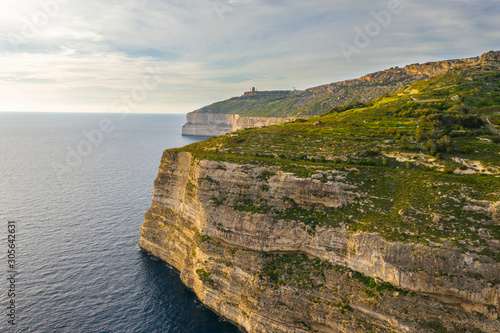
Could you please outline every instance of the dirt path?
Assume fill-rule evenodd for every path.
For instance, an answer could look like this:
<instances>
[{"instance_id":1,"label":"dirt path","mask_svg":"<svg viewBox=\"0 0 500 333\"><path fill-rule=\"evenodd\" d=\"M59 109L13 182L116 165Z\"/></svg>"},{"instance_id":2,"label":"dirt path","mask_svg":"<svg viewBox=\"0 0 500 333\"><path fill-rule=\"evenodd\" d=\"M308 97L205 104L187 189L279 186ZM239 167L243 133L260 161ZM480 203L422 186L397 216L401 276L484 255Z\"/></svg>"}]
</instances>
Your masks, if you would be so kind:
<instances>
[{"instance_id":1,"label":"dirt path","mask_svg":"<svg viewBox=\"0 0 500 333\"><path fill-rule=\"evenodd\" d=\"M440 101L439 99L435 99L421 100L417 99L414 97L412 96L414 95L410 95L410 97L411 97L413 101L421 103L424 102L433 102Z\"/></svg>"}]
</instances>

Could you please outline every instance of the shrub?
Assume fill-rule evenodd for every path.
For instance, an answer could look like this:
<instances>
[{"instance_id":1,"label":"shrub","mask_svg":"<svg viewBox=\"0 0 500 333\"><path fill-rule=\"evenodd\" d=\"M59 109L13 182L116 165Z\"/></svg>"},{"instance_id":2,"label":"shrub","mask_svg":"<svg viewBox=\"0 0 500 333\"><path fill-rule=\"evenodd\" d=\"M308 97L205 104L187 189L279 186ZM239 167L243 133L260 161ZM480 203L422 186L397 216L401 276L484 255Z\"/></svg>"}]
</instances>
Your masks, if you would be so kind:
<instances>
[{"instance_id":1,"label":"shrub","mask_svg":"<svg viewBox=\"0 0 500 333\"><path fill-rule=\"evenodd\" d=\"M451 147L452 145L452 141L450 137L448 136L444 136L436 142L438 150L439 151L443 152L447 150L447 148Z\"/></svg>"},{"instance_id":2,"label":"shrub","mask_svg":"<svg viewBox=\"0 0 500 333\"><path fill-rule=\"evenodd\" d=\"M275 175L275 173L271 173L271 172L266 171L262 173L258 178L260 181L267 182L271 177Z\"/></svg>"},{"instance_id":3,"label":"shrub","mask_svg":"<svg viewBox=\"0 0 500 333\"><path fill-rule=\"evenodd\" d=\"M483 126L484 125L484 121L481 119L475 116L467 116L463 118L462 122L462 126L463 126L466 128L473 129L477 129Z\"/></svg>"},{"instance_id":4,"label":"shrub","mask_svg":"<svg viewBox=\"0 0 500 333\"><path fill-rule=\"evenodd\" d=\"M454 169L448 166L447 165L444 169L444 172L448 174L452 174L454 173Z\"/></svg>"},{"instance_id":5,"label":"shrub","mask_svg":"<svg viewBox=\"0 0 500 333\"><path fill-rule=\"evenodd\" d=\"M366 153L367 156L375 156L379 154L380 153L380 149L376 149L372 150L367 150Z\"/></svg>"},{"instance_id":6,"label":"shrub","mask_svg":"<svg viewBox=\"0 0 500 333\"><path fill-rule=\"evenodd\" d=\"M438 147L436 143L433 140L429 139L425 145L424 147L431 155L435 155L438 151Z\"/></svg>"},{"instance_id":7,"label":"shrub","mask_svg":"<svg viewBox=\"0 0 500 333\"><path fill-rule=\"evenodd\" d=\"M428 135L423 127L419 127L416 132L415 137L415 138L417 141L418 142L423 142L427 140L428 139Z\"/></svg>"},{"instance_id":8,"label":"shrub","mask_svg":"<svg viewBox=\"0 0 500 333\"><path fill-rule=\"evenodd\" d=\"M216 205L217 207L223 204L223 199L219 199L214 197L212 198L211 199L213 203L215 207Z\"/></svg>"},{"instance_id":9,"label":"shrub","mask_svg":"<svg viewBox=\"0 0 500 333\"><path fill-rule=\"evenodd\" d=\"M448 332L441 322L435 321L428 321L430 322L425 322L421 323L421 325L423 328L427 328L432 330L433 332L440 333L446 333Z\"/></svg>"}]
</instances>

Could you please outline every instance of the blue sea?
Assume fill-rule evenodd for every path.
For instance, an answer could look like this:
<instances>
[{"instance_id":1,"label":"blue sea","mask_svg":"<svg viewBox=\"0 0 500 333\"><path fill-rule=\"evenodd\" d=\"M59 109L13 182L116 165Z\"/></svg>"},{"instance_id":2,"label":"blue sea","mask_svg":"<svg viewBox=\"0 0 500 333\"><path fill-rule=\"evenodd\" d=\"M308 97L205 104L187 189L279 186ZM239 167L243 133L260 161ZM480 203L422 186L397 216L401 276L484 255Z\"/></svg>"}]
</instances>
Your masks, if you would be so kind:
<instances>
[{"instance_id":1,"label":"blue sea","mask_svg":"<svg viewBox=\"0 0 500 333\"><path fill-rule=\"evenodd\" d=\"M237 332L236 328L202 306L193 293L184 287L176 271L138 248L139 230L149 205L163 149L187 145L202 138L181 137L181 127L185 121L185 115L127 115L40 113L0 113L0 332ZM15 326L8 323L12 298L15 303ZM16 252L11 255L13 267L8 266L7 250L13 247ZM15 234L15 240L8 241L9 230ZM8 221L13 221L14 228L8 229ZM15 281L8 281L11 274L15 274Z\"/></svg>"}]
</instances>

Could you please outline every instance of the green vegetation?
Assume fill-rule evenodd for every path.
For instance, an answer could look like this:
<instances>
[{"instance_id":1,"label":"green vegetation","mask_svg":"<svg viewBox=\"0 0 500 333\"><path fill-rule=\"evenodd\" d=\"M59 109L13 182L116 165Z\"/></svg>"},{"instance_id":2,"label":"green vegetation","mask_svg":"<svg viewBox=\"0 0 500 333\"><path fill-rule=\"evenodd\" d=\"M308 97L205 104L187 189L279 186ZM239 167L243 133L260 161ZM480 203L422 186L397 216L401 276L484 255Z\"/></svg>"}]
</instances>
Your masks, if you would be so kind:
<instances>
[{"instance_id":1,"label":"green vegetation","mask_svg":"<svg viewBox=\"0 0 500 333\"><path fill-rule=\"evenodd\" d=\"M345 105L351 103L356 106L396 91L401 84L411 84L424 76L421 74L408 72L403 69L395 68L371 74L371 80L357 79L351 81L349 86L339 83L334 83L301 91L258 91L254 94L236 97L209 105L196 111L198 113L223 114L237 114L241 116L285 117L294 116L301 116L305 117L321 115L333 110L342 111Z\"/></svg>"},{"instance_id":2,"label":"green vegetation","mask_svg":"<svg viewBox=\"0 0 500 333\"><path fill-rule=\"evenodd\" d=\"M447 333L448 331L443 325L441 322L437 321L422 321L421 323L421 327L424 328L426 328L432 330L432 332L441 333Z\"/></svg>"},{"instance_id":3,"label":"green vegetation","mask_svg":"<svg viewBox=\"0 0 500 333\"><path fill-rule=\"evenodd\" d=\"M322 182L340 181L360 196L353 196L348 203L338 208L328 208L319 204L301 205L285 198L283 210L273 207L263 198L257 200L244 197L232 207L237 211L271 214L278 220L303 222L309 232L314 233L317 228L323 226L335 227L343 225L351 232L376 232L388 240L427 244L447 244L477 255L479 260L500 262L500 251L487 245L500 238L500 225L492 222L484 202L500 202L500 78L498 62L485 62L454 67L440 75L408 84L395 93L367 102L356 102L332 108L323 116L265 128L240 131L187 146L172 151L189 151L198 158L267 167L284 172L291 172L300 178L315 178ZM264 171L258 178L263 193L268 193L272 172ZM270 108L277 107L273 103L265 104ZM281 279L269 273L270 279Z\"/></svg>"},{"instance_id":4,"label":"green vegetation","mask_svg":"<svg viewBox=\"0 0 500 333\"><path fill-rule=\"evenodd\" d=\"M337 266L334 268L338 271L346 273L346 272L354 279L365 285L365 286L369 288L364 290L368 297L374 297L377 295L382 297L384 291L395 291L401 294L406 295L416 296L416 293L414 291L410 291L396 287L389 283L381 281L378 281L359 272L351 270L352 269L342 266Z\"/></svg>"},{"instance_id":5,"label":"green vegetation","mask_svg":"<svg viewBox=\"0 0 500 333\"><path fill-rule=\"evenodd\" d=\"M325 278L325 273L335 267L332 264L326 261L315 258L316 259L310 259L304 254L287 254L283 255L279 254L265 254L268 258L268 260L260 276L260 277L277 286L284 285L294 286L303 289L312 289L320 286L318 277Z\"/></svg>"},{"instance_id":6,"label":"green vegetation","mask_svg":"<svg viewBox=\"0 0 500 333\"><path fill-rule=\"evenodd\" d=\"M364 291L367 298L379 297L383 297L385 292L397 292L397 294L415 296L417 294L408 290L396 287L389 283L374 279L344 266L334 265L327 261L316 258L309 258L305 254L295 253L288 254L263 254L268 259L259 277L275 287L282 286L294 287L305 290L316 290L322 287L326 280L326 276L331 276L333 271L340 273L350 280L359 282L359 289ZM348 302L343 302L327 304L328 305L338 307L341 312L344 310L353 310L348 306ZM314 297L310 299L314 303L323 302L318 297Z\"/></svg>"},{"instance_id":7,"label":"green vegetation","mask_svg":"<svg viewBox=\"0 0 500 333\"><path fill-rule=\"evenodd\" d=\"M233 205L233 209L240 211L265 214L270 212L273 209L265 203L267 203L266 199L262 198L258 202L260 203L255 203L250 199L245 199L241 201L238 205Z\"/></svg>"},{"instance_id":8,"label":"green vegetation","mask_svg":"<svg viewBox=\"0 0 500 333\"><path fill-rule=\"evenodd\" d=\"M186 187L186 191L187 195L193 197L197 188L191 181L189 181Z\"/></svg>"},{"instance_id":9,"label":"green vegetation","mask_svg":"<svg viewBox=\"0 0 500 333\"><path fill-rule=\"evenodd\" d=\"M210 240L210 237L207 235L203 235L198 232L196 232L196 237L202 242L206 242Z\"/></svg>"},{"instance_id":10,"label":"green vegetation","mask_svg":"<svg viewBox=\"0 0 500 333\"><path fill-rule=\"evenodd\" d=\"M204 268L199 268L201 269L197 269L196 272L201 280L204 282L210 283L213 286L215 282L211 279L210 278L211 273L206 271Z\"/></svg>"},{"instance_id":11,"label":"green vegetation","mask_svg":"<svg viewBox=\"0 0 500 333\"><path fill-rule=\"evenodd\" d=\"M257 178L261 181L264 182L268 182L268 181L271 177L275 175L275 173L273 173L265 171L266 172L264 172Z\"/></svg>"},{"instance_id":12,"label":"green vegetation","mask_svg":"<svg viewBox=\"0 0 500 333\"><path fill-rule=\"evenodd\" d=\"M214 197L214 198L211 199L214 205L215 206L217 207L223 204L224 200L223 199L219 199Z\"/></svg>"},{"instance_id":13,"label":"green vegetation","mask_svg":"<svg viewBox=\"0 0 500 333\"><path fill-rule=\"evenodd\" d=\"M329 225L330 226L337 227L340 223L336 220L339 216L338 209L332 208L321 207L314 205L314 207L309 209L300 207L293 200L288 198L284 198L284 201L288 203L289 208L288 208L282 213L276 215L276 219L280 219L300 221L304 223L310 227L307 231L313 231L316 227L321 226Z\"/></svg>"}]
</instances>

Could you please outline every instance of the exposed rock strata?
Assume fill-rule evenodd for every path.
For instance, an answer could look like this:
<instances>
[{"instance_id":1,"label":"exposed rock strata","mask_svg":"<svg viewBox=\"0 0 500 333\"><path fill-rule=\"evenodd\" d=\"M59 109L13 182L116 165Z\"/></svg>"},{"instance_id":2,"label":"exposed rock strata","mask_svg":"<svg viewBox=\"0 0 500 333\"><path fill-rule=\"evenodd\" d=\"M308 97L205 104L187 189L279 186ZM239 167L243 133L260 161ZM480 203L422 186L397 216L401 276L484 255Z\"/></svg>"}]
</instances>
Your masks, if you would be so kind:
<instances>
[{"instance_id":1,"label":"exposed rock strata","mask_svg":"<svg viewBox=\"0 0 500 333\"><path fill-rule=\"evenodd\" d=\"M249 128L256 128L284 123L294 121L298 117L289 117L285 118L273 117L241 117L235 114L212 114L191 112L187 114L187 123L182 128L182 134L192 136L219 136L227 133Z\"/></svg>"},{"instance_id":2,"label":"exposed rock strata","mask_svg":"<svg viewBox=\"0 0 500 333\"><path fill-rule=\"evenodd\" d=\"M500 202L499 202L492 204L490 208L490 212L495 222L496 221L499 225L500 223Z\"/></svg>"},{"instance_id":3,"label":"exposed rock strata","mask_svg":"<svg viewBox=\"0 0 500 333\"><path fill-rule=\"evenodd\" d=\"M226 318L250 332L362 332L368 331L425 332L440 326L451 331L479 329L484 332L500 332L499 310L500 296L499 285L487 281L499 280L500 264L449 247L435 248L416 244L387 241L375 233L351 233L343 226L316 229L314 233L301 222L277 218L272 212L282 212L290 200L305 208L320 205L325 207L340 208L350 204L353 198L363 195L345 181L322 182L311 178L301 178L269 168L196 159L188 152L177 153L166 151L163 156L153 193L152 206L146 214L141 233L140 246L178 269L185 284L195 292L202 302ZM362 273L382 286L386 281L396 287L374 295L363 283ZM243 203L263 203L259 209L239 209ZM492 218L498 220L498 205L492 205L490 211ZM294 257L275 256L271 253L295 253ZM306 255L299 261L292 261L302 254Z\"/></svg>"},{"instance_id":4,"label":"exposed rock strata","mask_svg":"<svg viewBox=\"0 0 500 333\"><path fill-rule=\"evenodd\" d=\"M367 102L396 91L419 80L441 74L454 67L496 61L500 58L500 51L491 51L478 57L456 60L451 60L408 65L402 68L393 68L366 75L359 78L322 85L304 90L284 91L254 91L247 93L240 97L235 97L226 101L215 103L192 112L187 115L187 121L182 130L183 135L190 135L217 136L237 130L273 125L293 120L298 117L305 118L326 113L333 107L345 105L357 101ZM272 108L263 107L271 104ZM268 111L263 112L263 108Z\"/></svg>"}]
</instances>

